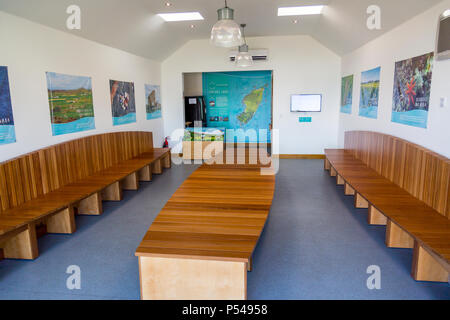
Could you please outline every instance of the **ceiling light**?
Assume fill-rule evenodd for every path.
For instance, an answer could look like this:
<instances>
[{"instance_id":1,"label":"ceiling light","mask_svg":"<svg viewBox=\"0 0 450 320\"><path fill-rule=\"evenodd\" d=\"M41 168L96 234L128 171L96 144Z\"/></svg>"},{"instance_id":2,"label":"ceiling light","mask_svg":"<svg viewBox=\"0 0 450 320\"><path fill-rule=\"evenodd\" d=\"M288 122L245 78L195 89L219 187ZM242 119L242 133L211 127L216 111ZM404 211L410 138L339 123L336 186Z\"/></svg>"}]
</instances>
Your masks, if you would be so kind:
<instances>
[{"instance_id":1,"label":"ceiling light","mask_svg":"<svg viewBox=\"0 0 450 320\"><path fill-rule=\"evenodd\" d=\"M183 21L204 20L203 16L198 12L186 12L184 13L170 13L158 14L161 18L168 22Z\"/></svg>"},{"instance_id":2,"label":"ceiling light","mask_svg":"<svg viewBox=\"0 0 450 320\"><path fill-rule=\"evenodd\" d=\"M195 28L195 25L191 24L193 25L190 25L190 28L193 29Z\"/></svg>"},{"instance_id":3,"label":"ceiling light","mask_svg":"<svg viewBox=\"0 0 450 320\"><path fill-rule=\"evenodd\" d=\"M249 67L253 65L253 58L251 54L249 53L249 49L245 39L244 29L246 26L246 24L241 24L244 43L243 45L239 46L239 53L236 55L235 62L238 67Z\"/></svg>"},{"instance_id":4,"label":"ceiling light","mask_svg":"<svg viewBox=\"0 0 450 320\"><path fill-rule=\"evenodd\" d=\"M278 16L291 16L310 15L321 14L324 7L323 5L318 5L316 6L309 6L289 7L282 7L278 8Z\"/></svg>"},{"instance_id":5,"label":"ceiling light","mask_svg":"<svg viewBox=\"0 0 450 320\"><path fill-rule=\"evenodd\" d=\"M170 2L166 2L165 6L168 7L170 7L172 4Z\"/></svg>"},{"instance_id":6,"label":"ceiling light","mask_svg":"<svg viewBox=\"0 0 450 320\"><path fill-rule=\"evenodd\" d=\"M299 21L296 19L294 20L293 21L294 24L298 24Z\"/></svg>"},{"instance_id":7,"label":"ceiling light","mask_svg":"<svg viewBox=\"0 0 450 320\"><path fill-rule=\"evenodd\" d=\"M234 20L234 10L227 6L227 1L225 0L225 7L218 10L218 21L213 27L211 33L211 43L217 46L222 47L234 47L239 46L243 44L242 34L239 26Z\"/></svg>"},{"instance_id":8,"label":"ceiling light","mask_svg":"<svg viewBox=\"0 0 450 320\"><path fill-rule=\"evenodd\" d=\"M444 10L443 17L445 18L450 17L450 9L449 9L445 11Z\"/></svg>"}]
</instances>

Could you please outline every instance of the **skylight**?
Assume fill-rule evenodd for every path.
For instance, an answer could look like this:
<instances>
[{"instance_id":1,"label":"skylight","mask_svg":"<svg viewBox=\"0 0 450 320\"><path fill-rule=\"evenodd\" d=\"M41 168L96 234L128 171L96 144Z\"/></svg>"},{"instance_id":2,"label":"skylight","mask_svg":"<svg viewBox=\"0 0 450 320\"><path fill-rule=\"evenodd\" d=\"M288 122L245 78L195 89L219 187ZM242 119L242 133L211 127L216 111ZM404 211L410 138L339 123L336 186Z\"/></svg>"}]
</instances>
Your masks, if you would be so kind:
<instances>
[{"instance_id":1,"label":"skylight","mask_svg":"<svg viewBox=\"0 0 450 320\"><path fill-rule=\"evenodd\" d=\"M168 22L185 21L204 20L203 16L198 12L184 12L182 13L164 13L158 14L162 19Z\"/></svg>"},{"instance_id":2,"label":"skylight","mask_svg":"<svg viewBox=\"0 0 450 320\"><path fill-rule=\"evenodd\" d=\"M315 6L308 6L288 7L282 7L278 8L278 16L295 16L308 15L312 15L321 14L324 7L324 5L319 5Z\"/></svg>"}]
</instances>

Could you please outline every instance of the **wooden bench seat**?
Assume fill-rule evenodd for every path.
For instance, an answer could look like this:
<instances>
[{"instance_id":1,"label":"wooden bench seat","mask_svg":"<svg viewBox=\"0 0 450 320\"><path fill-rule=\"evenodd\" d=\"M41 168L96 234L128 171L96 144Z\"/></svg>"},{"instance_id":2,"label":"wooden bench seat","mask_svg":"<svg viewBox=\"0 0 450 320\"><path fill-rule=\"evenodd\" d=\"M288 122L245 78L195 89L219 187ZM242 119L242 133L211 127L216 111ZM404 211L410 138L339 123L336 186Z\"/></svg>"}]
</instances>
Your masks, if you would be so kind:
<instances>
[{"instance_id":1,"label":"wooden bench seat","mask_svg":"<svg viewBox=\"0 0 450 320\"><path fill-rule=\"evenodd\" d=\"M445 160L443 170L436 172L430 177L418 175L417 179L434 179L434 184L429 188L437 188L441 190L435 194L430 203L437 207L434 208L372 168L365 162L355 156L355 149L349 149L339 150L325 150L326 157L325 168L329 170L331 175L336 177L337 183L345 186L345 194L350 195L355 195L355 206L361 208L369 208L368 222L371 224L386 225L386 243L388 247L407 248L414 248L412 275L415 280L447 282L450 269L450 220L445 216L447 205L441 206L441 202L436 200L448 194L448 173ZM388 170L392 175L406 175L401 166L397 165L396 172ZM359 132L353 132L348 135L369 135L373 137L375 133ZM443 186L439 186L440 182L439 173L443 175ZM386 145L389 140L384 135L380 135ZM417 164L417 170L420 174L421 166ZM384 143L374 143L380 148ZM352 136L347 137L346 139L356 139ZM371 150L369 146L365 145L366 150ZM423 181L416 185L427 184ZM376 152L371 155L376 158ZM405 156L402 161L408 161ZM412 178L408 183L414 183ZM436 209L444 208L441 212ZM369 140L365 140L366 145ZM383 167L379 163L379 168Z\"/></svg>"},{"instance_id":2,"label":"wooden bench seat","mask_svg":"<svg viewBox=\"0 0 450 320\"><path fill-rule=\"evenodd\" d=\"M116 161L116 163L106 164L108 156L118 158L122 155L117 152L128 152L110 147L111 153L107 155L101 155L97 153L96 157L103 156L104 162L102 170L100 163L96 166L101 170L93 170L77 180L75 170L72 181L65 184L61 183L53 189L17 203L19 196L24 198L24 193L23 185L17 184L14 191L8 184L0 188L0 202L3 206L0 211L0 248L3 248L5 258L35 259L38 254L34 228L36 224L43 223L47 225L47 233L75 233L75 225L74 214L92 214L97 215L102 213L102 200L118 201L122 200L122 189L129 190L137 190L139 180L151 181L151 166L170 168L170 149L153 149L152 145L142 146L142 142L151 142L151 133L124 133L108 134L113 142L122 136L130 143L128 147L129 159L125 154L125 159ZM67 176L66 169L70 172L72 168L64 167L68 161L64 161L64 155L56 156L56 151L52 155L53 164L45 163L41 151L35 152L42 160L38 163L33 163L39 170L34 167L31 173L38 172L29 180L30 170L24 170L18 166L21 170L11 171L26 178L27 193L31 194L30 189L39 190L45 189L39 184L54 177L45 175L43 171L55 172L57 178ZM104 135L100 135L81 139L99 143L105 142ZM7 163L0 166L0 174L5 171L14 167ZM93 167L92 163L79 163L80 171L84 167ZM142 152L135 151L130 153L133 144L135 148L141 144ZM146 168L150 175L143 175L138 173ZM8 174L9 181L14 183L14 175ZM20 164L21 158L11 161ZM49 149L58 149L59 145ZM29 160L33 156L25 155ZM37 249L30 250L31 246ZM10 200L14 200L11 206Z\"/></svg>"},{"instance_id":3,"label":"wooden bench seat","mask_svg":"<svg viewBox=\"0 0 450 320\"><path fill-rule=\"evenodd\" d=\"M275 179L274 175L261 175L260 167L256 165L213 165L203 164L177 190L153 222L136 251L139 261L142 299L246 299L246 273L251 267L251 257L267 220L274 193Z\"/></svg>"}]
</instances>

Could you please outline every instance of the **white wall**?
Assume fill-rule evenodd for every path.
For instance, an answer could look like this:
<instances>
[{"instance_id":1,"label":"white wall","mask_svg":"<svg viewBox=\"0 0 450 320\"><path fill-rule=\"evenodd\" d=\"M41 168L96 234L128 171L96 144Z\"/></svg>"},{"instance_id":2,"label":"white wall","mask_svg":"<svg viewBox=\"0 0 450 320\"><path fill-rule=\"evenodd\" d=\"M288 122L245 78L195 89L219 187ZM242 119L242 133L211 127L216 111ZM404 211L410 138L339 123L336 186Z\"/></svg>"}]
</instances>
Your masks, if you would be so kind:
<instances>
[{"instance_id":1,"label":"white wall","mask_svg":"<svg viewBox=\"0 0 450 320\"><path fill-rule=\"evenodd\" d=\"M11 95L17 143L0 146L0 161L5 160L50 145L88 135L112 131L143 130L153 132L155 146L161 147L163 139L163 119L146 120L144 84L160 84L160 63L155 62L115 49L62 32L5 13L0 11L0 65L8 67ZM96 130L87 131L54 137L52 136L47 92L46 71L92 77L94 110ZM109 89L109 79L135 82L137 123L113 127Z\"/></svg>"},{"instance_id":2,"label":"white wall","mask_svg":"<svg viewBox=\"0 0 450 320\"><path fill-rule=\"evenodd\" d=\"M433 74L430 107L427 129L417 128L391 122L391 115L395 62L434 51L438 18L441 13L450 8L450 0L446 0L429 10L353 52L343 57L342 62L342 75L355 74L352 115L341 114L339 124L339 144L342 148L344 141L344 132L350 130L365 130L376 131L391 134L424 146L449 158L450 156L450 61L435 61ZM361 72L381 65L381 80L379 100L378 120L369 119L358 116L360 93ZM447 97L448 102L446 108L440 108L440 97Z\"/></svg>"},{"instance_id":3,"label":"white wall","mask_svg":"<svg viewBox=\"0 0 450 320\"><path fill-rule=\"evenodd\" d=\"M254 67L243 70L273 70L273 101L274 129L280 129L280 154L322 154L324 148L332 148L337 146L338 114L338 109L340 93L339 89L341 58L310 37L306 36L285 36L283 37L261 37L247 39L250 48L265 48L269 50L269 61L264 63L257 63ZM163 107L163 115L165 123L165 134L170 135L175 129L183 128L183 72L243 71L228 61L228 49L218 48L210 44L208 39L190 41L162 63L162 94L164 98ZM310 114L314 121L309 124L300 124L298 120L299 114L290 113L290 95L297 93L324 93L324 99L323 112L319 114Z\"/></svg>"}]
</instances>

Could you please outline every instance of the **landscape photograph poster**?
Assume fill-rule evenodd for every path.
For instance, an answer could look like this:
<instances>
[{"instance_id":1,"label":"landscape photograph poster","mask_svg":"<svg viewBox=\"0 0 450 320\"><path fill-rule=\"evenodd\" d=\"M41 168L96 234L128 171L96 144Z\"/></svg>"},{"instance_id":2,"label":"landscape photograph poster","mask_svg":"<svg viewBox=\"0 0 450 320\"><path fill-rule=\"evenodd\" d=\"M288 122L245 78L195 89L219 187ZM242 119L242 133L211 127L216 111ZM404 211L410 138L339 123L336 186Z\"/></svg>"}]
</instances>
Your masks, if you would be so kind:
<instances>
[{"instance_id":1,"label":"landscape photograph poster","mask_svg":"<svg viewBox=\"0 0 450 320\"><path fill-rule=\"evenodd\" d=\"M0 145L12 143L16 142L15 130L13 117L11 100L9 82L8 74L8 70L6 66L0 66Z\"/></svg>"},{"instance_id":2,"label":"landscape photograph poster","mask_svg":"<svg viewBox=\"0 0 450 320\"><path fill-rule=\"evenodd\" d=\"M352 75L345 77L342 78L341 91L341 107L340 109L341 113L350 114L352 113L353 85L353 81L354 77L355 76Z\"/></svg>"},{"instance_id":3,"label":"landscape photograph poster","mask_svg":"<svg viewBox=\"0 0 450 320\"><path fill-rule=\"evenodd\" d=\"M149 85L145 85L146 108L147 120L162 118L161 102L160 87L161 86L153 85Z\"/></svg>"},{"instance_id":4,"label":"landscape photograph poster","mask_svg":"<svg viewBox=\"0 0 450 320\"><path fill-rule=\"evenodd\" d=\"M392 115L392 122L423 128L427 128L428 115L430 99L434 53L429 53L424 55L397 62L396 61L395 70Z\"/></svg>"},{"instance_id":5,"label":"landscape photograph poster","mask_svg":"<svg viewBox=\"0 0 450 320\"><path fill-rule=\"evenodd\" d=\"M373 119L377 119L378 115L379 90L380 84L380 77L381 67L373 69L361 73L361 88L360 97L359 116L365 117Z\"/></svg>"},{"instance_id":6,"label":"landscape photograph poster","mask_svg":"<svg viewBox=\"0 0 450 320\"><path fill-rule=\"evenodd\" d=\"M95 125L92 88L92 81L90 77L77 76L62 74L51 72L46 73L47 80L48 96L50 109L52 132L54 136L95 129Z\"/></svg>"},{"instance_id":7,"label":"landscape photograph poster","mask_svg":"<svg viewBox=\"0 0 450 320\"><path fill-rule=\"evenodd\" d=\"M110 94L112 110L113 124L114 126L137 122L136 121L136 114L135 95L134 82L127 82L112 80L110 80Z\"/></svg>"}]
</instances>

